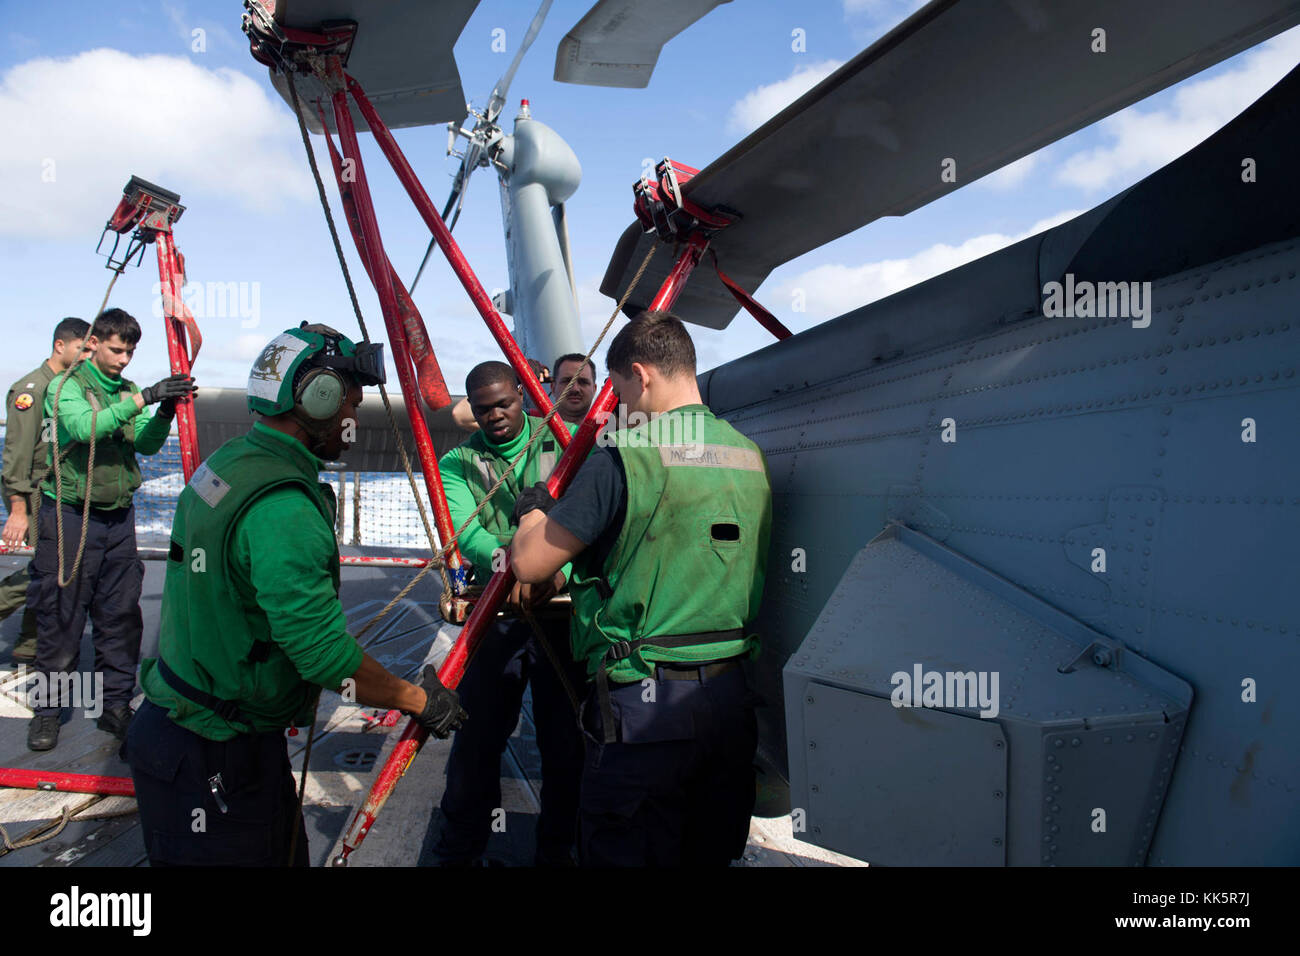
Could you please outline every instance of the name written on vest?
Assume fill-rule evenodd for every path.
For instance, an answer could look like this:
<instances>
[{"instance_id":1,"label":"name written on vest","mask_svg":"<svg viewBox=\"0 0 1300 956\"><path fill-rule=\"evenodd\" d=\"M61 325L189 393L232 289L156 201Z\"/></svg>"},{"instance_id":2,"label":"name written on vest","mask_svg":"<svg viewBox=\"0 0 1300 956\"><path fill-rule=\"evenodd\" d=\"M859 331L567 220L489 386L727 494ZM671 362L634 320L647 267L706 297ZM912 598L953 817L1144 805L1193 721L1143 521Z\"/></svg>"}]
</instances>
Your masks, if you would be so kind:
<instances>
[{"instance_id":1,"label":"name written on vest","mask_svg":"<svg viewBox=\"0 0 1300 956\"><path fill-rule=\"evenodd\" d=\"M762 472L763 466L758 453L751 449L715 444L690 444L659 446L660 460L665 467L700 467L723 468L746 471Z\"/></svg>"}]
</instances>

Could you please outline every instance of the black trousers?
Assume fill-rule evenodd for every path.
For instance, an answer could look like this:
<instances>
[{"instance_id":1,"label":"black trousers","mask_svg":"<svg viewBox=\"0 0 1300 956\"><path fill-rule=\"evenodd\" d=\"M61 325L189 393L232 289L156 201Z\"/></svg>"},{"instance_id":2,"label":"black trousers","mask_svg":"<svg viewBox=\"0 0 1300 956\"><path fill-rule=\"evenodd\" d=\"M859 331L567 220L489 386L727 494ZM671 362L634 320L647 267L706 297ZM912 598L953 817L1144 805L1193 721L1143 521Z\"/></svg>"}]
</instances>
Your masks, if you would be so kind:
<instances>
[{"instance_id":1,"label":"black trousers","mask_svg":"<svg viewBox=\"0 0 1300 956\"><path fill-rule=\"evenodd\" d=\"M480 645L458 688L461 703L470 717L456 733L447 767L446 786L440 806L445 819L435 852L447 861L466 861L482 856L490 837L494 811L501 806L501 762L508 740L518 723L524 687L531 681L533 692L533 713L542 765L541 808L537 824L537 864L561 863L570 858L576 839L579 784L582 772L583 742L573 705L547 656L526 621L501 620ZM572 687L581 696L586 677L570 658L567 619L538 621L565 668Z\"/></svg>"},{"instance_id":2,"label":"black trousers","mask_svg":"<svg viewBox=\"0 0 1300 956\"><path fill-rule=\"evenodd\" d=\"M584 706L584 726L588 732L580 808L581 862L584 866L725 866L743 854L755 800L754 758L757 740L754 701L743 667L737 666L713 677L701 676L698 669L672 667L673 677L694 675L694 679L664 679L665 667L658 667L654 681L610 685L610 701L619 736L615 743L603 743L603 723L594 688Z\"/></svg>"},{"instance_id":3,"label":"black trousers","mask_svg":"<svg viewBox=\"0 0 1300 956\"><path fill-rule=\"evenodd\" d=\"M292 865L306 867L309 860L305 827L297 809L297 796L283 732L242 735L226 742L209 741L171 722L165 710L146 699L130 724L125 751L134 781L144 841L151 866L287 866L294 831L299 832Z\"/></svg>"},{"instance_id":4,"label":"black trousers","mask_svg":"<svg viewBox=\"0 0 1300 956\"><path fill-rule=\"evenodd\" d=\"M59 681L48 681L51 672L64 674L76 669L87 613L91 619L95 674L103 674L103 707L128 703L133 696L143 628L139 603L144 569L136 550L134 507L90 511L82 564L75 579L65 588L58 587L58 554L55 507L48 499L40 509L36 552L30 567L28 606L34 610L39 638L34 669L47 676L47 687L58 687ZM64 533L65 575L71 573L81 532L81 508L62 503ZM70 702L50 700L35 709L37 715L57 714Z\"/></svg>"}]
</instances>

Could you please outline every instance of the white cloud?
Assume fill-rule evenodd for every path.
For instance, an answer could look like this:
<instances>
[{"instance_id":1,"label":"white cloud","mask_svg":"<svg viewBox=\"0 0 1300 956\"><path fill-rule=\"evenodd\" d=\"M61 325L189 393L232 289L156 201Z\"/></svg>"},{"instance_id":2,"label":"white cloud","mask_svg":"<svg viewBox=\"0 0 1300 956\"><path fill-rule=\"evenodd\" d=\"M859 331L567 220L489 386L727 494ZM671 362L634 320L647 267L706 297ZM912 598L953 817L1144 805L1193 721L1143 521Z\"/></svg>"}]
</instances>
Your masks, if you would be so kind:
<instances>
[{"instance_id":1,"label":"white cloud","mask_svg":"<svg viewBox=\"0 0 1300 956\"><path fill-rule=\"evenodd\" d=\"M1211 78L1183 83L1175 92L1166 108L1143 110L1136 104L1101 122L1099 132L1112 143L1069 156L1056 176L1064 184L1094 190L1133 182L1191 149L1236 116L1295 66L1300 57L1300 26L1272 39L1242 58L1232 69Z\"/></svg>"},{"instance_id":2,"label":"white cloud","mask_svg":"<svg viewBox=\"0 0 1300 956\"><path fill-rule=\"evenodd\" d=\"M1078 216L1084 210L1066 210L1036 222L1018 235L988 233L973 237L955 246L943 243L933 245L908 258L883 260L856 266L833 264L819 266L780 283L768 306L777 310L793 300L798 290L803 292L806 309L813 323L840 315L984 256Z\"/></svg>"},{"instance_id":3,"label":"white cloud","mask_svg":"<svg viewBox=\"0 0 1300 956\"><path fill-rule=\"evenodd\" d=\"M928 0L843 0L844 18L853 41L864 48L874 42L924 5Z\"/></svg>"},{"instance_id":4,"label":"white cloud","mask_svg":"<svg viewBox=\"0 0 1300 956\"><path fill-rule=\"evenodd\" d=\"M214 344L212 348L201 352L204 358L241 363L252 363L260 354L274 333L248 333L226 338Z\"/></svg>"},{"instance_id":5,"label":"white cloud","mask_svg":"<svg viewBox=\"0 0 1300 956\"><path fill-rule=\"evenodd\" d=\"M857 16L866 16L878 19L888 19L897 22L921 7L928 0L843 0L844 15L846 19Z\"/></svg>"},{"instance_id":6,"label":"white cloud","mask_svg":"<svg viewBox=\"0 0 1300 956\"><path fill-rule=\"evenodd\" d=\"M728 119L728 129L743 135L753 131L841 66L844 61L824 60L797 67L787 79L757 87L746 94L732 106Z\"/></svg>"},{"instance_id":7,"label":"white cloud","mask_svg":"<svg viewBox=\"0 0 1300 956\"><path fill-rule=\"evenodd\" d=\"M310 201L315 196L291 114L262 84L232 69L208 70L184 58L158 55L134 56L116 50L99 49L60 59L38 58L16 65L0 76L0 127L10 134L0 157L0 180L9 185L0 201L0 235L60 237L95 234L111 212L132 173L181 193L183 203L197 199L231 201L249 210L280 205L282 198Z\"/></svg>"},{"instance_id":8,"label":"white cloud","mask_svg":"<svg viewBox=\"0 0 1300 956\"><path fill-rule=\"evenodd\" d=\"M1041 150L1025 156L978 180L978 185L997 191L1009 191L1019 186L1037 165L1045 150Z\"/></svg>"},{"instance_id":9,"label":"white cloud","mask_svg":"<svg viewBox=\"0 0 1300 956\"><path fill-rule=\"evenodd\" d=\"M163 0L161 6L186 51L203 53L214 39L224 48L239 50L242 45L237 41L235 36L220 23L214 20L197 18L190 14L186 8ZM200 40L203 46L196 51L193 46ZM195 31L201 31L196 38Z\"/></svg>"}]
</instances>

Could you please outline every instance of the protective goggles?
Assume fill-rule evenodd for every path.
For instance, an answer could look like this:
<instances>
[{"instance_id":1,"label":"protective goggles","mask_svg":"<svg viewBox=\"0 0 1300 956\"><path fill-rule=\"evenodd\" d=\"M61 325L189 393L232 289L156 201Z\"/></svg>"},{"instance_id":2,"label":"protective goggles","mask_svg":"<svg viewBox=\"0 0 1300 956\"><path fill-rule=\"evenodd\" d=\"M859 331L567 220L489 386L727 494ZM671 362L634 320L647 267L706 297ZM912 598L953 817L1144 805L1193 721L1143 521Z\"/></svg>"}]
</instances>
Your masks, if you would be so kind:
<instances>
[{"instance_id":1,"label":"protective goggles","mask_svg":"<svg viewBox=\"0 0 1300 956\"><path fill-rule=\"evenodd\" d=\"M386 372L383 357L384 343L362 343L355 343L353 355L317 355L311 365L347 372L362 386L373 386L386 383Z\"/></svg>"}]
</instances>

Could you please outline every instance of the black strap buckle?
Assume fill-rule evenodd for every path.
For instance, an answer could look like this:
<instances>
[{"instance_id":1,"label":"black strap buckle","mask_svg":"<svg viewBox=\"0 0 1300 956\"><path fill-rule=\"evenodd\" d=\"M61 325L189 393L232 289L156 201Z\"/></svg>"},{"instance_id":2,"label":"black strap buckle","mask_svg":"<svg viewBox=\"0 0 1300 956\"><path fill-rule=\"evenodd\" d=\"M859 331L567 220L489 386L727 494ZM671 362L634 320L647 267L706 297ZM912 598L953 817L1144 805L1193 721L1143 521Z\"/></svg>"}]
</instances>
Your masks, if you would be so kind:
<instances>
[{"instance_id":1,"label":"black strap buckle","mask_svg":"<svg viewBox=\"0 0 1300 956\"><path fill-rule=\"evenodd\" d=\"M627 659L631 656L635 648L632 642L622 641L611 645L606 654L606 663L613 663Z\"/></svg>"}]
</instances>

